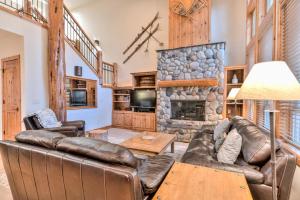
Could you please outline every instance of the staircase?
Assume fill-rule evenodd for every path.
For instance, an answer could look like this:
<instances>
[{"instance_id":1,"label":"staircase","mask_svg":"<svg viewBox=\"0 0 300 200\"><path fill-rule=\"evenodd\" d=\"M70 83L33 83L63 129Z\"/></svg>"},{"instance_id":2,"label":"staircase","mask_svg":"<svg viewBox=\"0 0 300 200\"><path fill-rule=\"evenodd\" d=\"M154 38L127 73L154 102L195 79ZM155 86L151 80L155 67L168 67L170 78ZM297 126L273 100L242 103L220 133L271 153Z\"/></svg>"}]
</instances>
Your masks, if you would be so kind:
<instances>
[{"instance_id":1,"label":"staircase","mask_svg":"<svg viewBox=\"0 0 300 200\"><path fill-rule=\"evenodd\" d=\"M94 43L87 35L68 9L65 5L64 7L65 39L75 51L90 68L101 80L102 76L102 53L97 48ZM20 17L26 18L47 28L48 26L48 0L0 0L0 9Z\"/></svg>"}]
</instances>

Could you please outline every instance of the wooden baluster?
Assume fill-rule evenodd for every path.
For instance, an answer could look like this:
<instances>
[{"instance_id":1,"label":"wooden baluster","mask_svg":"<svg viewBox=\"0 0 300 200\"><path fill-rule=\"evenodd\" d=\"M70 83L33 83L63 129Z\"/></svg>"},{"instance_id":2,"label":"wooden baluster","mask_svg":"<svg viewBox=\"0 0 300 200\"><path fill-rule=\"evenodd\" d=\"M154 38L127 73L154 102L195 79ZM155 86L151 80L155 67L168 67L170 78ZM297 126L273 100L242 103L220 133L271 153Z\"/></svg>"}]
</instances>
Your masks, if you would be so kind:
<instances>
[{"instance_id":1,"label":"wooden baluster","mask_svg":"<svg viewBox=\"0 0 300 200\"><path fill-rule=\"evenodd\" d=\"M65 121L66 117L65 87L65 52L64 29L63 6L63 0L49 0L49 27L48 31L49 45L48 43L49 51L49 95L49 106L56 114L57 118L61 121Z\"/></svg>"},{"instance_id":2,"label":"wooden baluster","mask_svg":"<svg viewBox=\"0 0 300 200\"><path fill-rule=\"evenodd\" d=\"M97 51L97 68L100 85L101 84L103 83L103 71L102 66L103 68L102 52L101 51Z\"/></svg>"},{"instance_id":3,"label":"wooden baluster","mask_svg":"<svg viewBox=\"0 0 300 200\"><path fill-rule=\"evenodd\" d=\"M31 1L27 0L23 0L24 9L24 13L29 16L31 16L32 12L32 6Z\"/></svg>"},{"instance_id":4,"label":"wooden baluster","mask_svg":"<svg viewBox=\"0 0 300 200\"><path fill-rule=\"evenodd\" d=\"M116 87L117 85L117 77L118 73L117 75L118 69L118 64L117 63L113 63L113 71L114 75L113 80L113 87Z\"/></svg>"}]
</instances>

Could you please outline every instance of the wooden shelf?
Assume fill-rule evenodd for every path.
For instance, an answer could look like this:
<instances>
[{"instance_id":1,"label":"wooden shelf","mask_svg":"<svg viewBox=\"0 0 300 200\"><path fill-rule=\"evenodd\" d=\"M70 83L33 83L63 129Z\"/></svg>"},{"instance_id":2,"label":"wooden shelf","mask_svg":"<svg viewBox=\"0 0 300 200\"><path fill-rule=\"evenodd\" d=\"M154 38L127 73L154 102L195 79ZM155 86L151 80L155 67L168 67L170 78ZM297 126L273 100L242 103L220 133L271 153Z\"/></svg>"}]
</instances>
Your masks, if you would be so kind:
<instances>
[{"instance_id":1,"label":"wooden shelf","mask_svg":"<svg viewBox=\"0 0 300 200\"><path fill-rule=\"evenodd\" d=\"M112 101L115 103L130 103L130 101Z\"/></svg>"},{"instance_id":2,"label":"wooden shelf","mask_svg":"<svg viewBox=\"0 0 300 200\"><path fill-rule=\"evenodd\" d=\"M134 89L156 89L156 86L140 86L138 87L134 87Z\"/></svg>"},{"instance_id":3,"label":"wooden shelf","mask_svg":"<svg viewBox=\"0 0 300 200\"><path fill-rule=\"evenodd\" d=\"M242 86L243 83L231 84L233 83L227 83L227 86Z\"/></svg>"},{"instance_id":4,"label":"wooden shelf","mask_svg":"<svg viewBox=\"0 0 300 200\"><path fill-rule=\"evenodd\" d=\"M119 94L118 95L117 93L112 95L116 96L130 96L130 94Z\"/></svg>"},{"instance_id":5,"label":"wooden shelf","mask_svg":"<svg viewBox=\"0 0 300 200\"><path fill-rule=\"evenodd\" d=\"M205 79L187 80L178 80L162 81L158 81L158 87L162 88L167 87L189 87L193 86L208 87L213 87L218 85L218 83L217 79L213 78L209 78L211 79Z\"/></svg>"},{"instance_id":6,"label":"wooden shelf","mask_svg":"<svg viewBox=\"0 0 300 200\"><path fill-rule=\"evenodd\" d=\"M225 103L228 105L235 105L235 103ZM237 105L243 105L243 103L237 103Z\"/></svg>"}]
</instances>

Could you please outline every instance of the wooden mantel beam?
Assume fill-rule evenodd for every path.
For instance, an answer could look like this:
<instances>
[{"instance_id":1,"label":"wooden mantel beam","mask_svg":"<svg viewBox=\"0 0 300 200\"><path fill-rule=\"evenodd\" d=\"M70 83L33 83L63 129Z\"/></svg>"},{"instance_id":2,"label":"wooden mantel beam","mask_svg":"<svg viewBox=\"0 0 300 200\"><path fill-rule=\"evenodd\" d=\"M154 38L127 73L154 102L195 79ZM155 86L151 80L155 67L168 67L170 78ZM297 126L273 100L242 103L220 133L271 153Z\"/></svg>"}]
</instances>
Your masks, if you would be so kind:
<instances>
[{"instance_id":1,"label":"wooden mantel beam","mask_svg":"<svg viewBox=\"0 0 300 200\"><path fill-rule=\"evenodd\" d=\"M214 78L207 78L209 79L205 79L189 80L178 80L158 81L157 85L159 88L174 87L209 87L213 87L218 86L218 80Z\"/></svg>"},{"instance_id":2,"label":"wooden mantel beam","mask_svg":"<svg viewBox=\"0 0 300 200\"><path fill-rule=\"evenodd\" d=\"M66 113L65 90L65 73L66 69L65 64L65 54L64 31L63 3L63 0L49 0L49 16L48 43L49 53L48 57L49 57L48 61L49 73L49 106L55 113L59 121L64 121L66 118Z\"/></svg>"}]
</instances>

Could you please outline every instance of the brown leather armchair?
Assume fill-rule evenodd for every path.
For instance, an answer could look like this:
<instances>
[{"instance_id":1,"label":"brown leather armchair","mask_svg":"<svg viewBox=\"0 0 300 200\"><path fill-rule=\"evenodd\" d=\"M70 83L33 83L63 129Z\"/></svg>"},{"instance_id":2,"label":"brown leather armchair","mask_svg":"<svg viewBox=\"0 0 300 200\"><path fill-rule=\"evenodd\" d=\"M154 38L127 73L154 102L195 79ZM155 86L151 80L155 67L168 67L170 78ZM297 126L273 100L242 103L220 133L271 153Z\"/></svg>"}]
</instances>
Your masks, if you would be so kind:
<instances>
[{"instance_id":1,"label":"brown leather armchair","mask_svg":"<svg viewBox=\"0 0 300 200\"><path fill-rule=\"evenodd\" d=\"M70 137L83 137L85 134L85 121L81 120L75 121L68 121L62 122L62 127L52 128L43 128L41 124L39 122L35 114L30 116L28 116L23 119L26 129L27 130L44 130L54 132L58 132Z\"/></svg>"}]
</instances>

